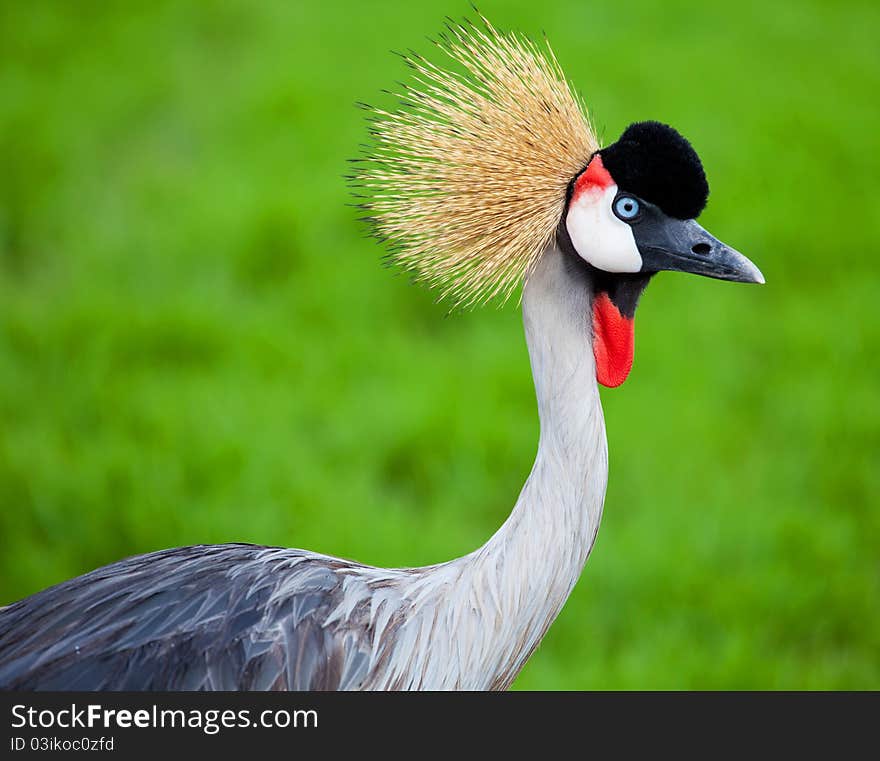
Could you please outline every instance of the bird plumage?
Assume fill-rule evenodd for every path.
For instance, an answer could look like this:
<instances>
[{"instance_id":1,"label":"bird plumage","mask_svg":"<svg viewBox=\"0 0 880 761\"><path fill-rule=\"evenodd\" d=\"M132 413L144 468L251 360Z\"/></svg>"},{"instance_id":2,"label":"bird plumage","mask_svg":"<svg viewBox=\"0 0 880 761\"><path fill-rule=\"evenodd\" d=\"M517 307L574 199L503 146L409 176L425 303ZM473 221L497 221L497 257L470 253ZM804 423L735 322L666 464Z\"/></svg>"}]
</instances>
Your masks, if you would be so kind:
<instances>
[{"instance_id":1,"label":"bird plumage","mask_svg":"<svg viewBox=\"0 0 880 761\"><path fill-rule=\"evenodd\" d=\"M362 684L368 659L365 630L326 625L329 615L340 603L344 571L356 564L297 550L232 544L171 549L126 559L47 589L7 608L0 616L0 686L6 689L153 690L187 690L348 689Z\"/></svg>"},{"instance_id":2,"label":"bird plumage","mask_svg":"<svg viewBox=\"0 0 880 761\"><path fill-rule=\"evenodd\" d=\"M373 146L353 178L378 236L390 240L393 259L458 306L507 297L523 282L522 311L540 418L540 437L534 466L508 519L484 545L464 557L428 567L383 569L300 550L242 545L195 546L130 558L63 583L0 610L0 689L502 689L509 686L562 608L593 547L602 513L607 479L607 445L597 382L621 384L633 365L633 317L640 294L657 270L677 270L744 282L764 282L756 266L691 220L674 216L701 210L708 189L697 154L677 132L656 122L633 125L607 152L607 169L584 111L553 56L519 35L499 33L485 21L485 28L451 24L440 45L463 71L443 71L414 53L405 59L416 72L399 111L374 111Z\"/></svg>"},{"instance_id":3,"label":"bird plumage","mask_svg":"<svg viewBox=\"0 0 880 761\"><path fill-rule=\"evenodd\" d=\"M370 108L372 140L351 181L378 238L388 241L393 261L429 285L454 306L471 306L496 298L505 299L523 282L554 237L565 204L567 186L599 146L584 106L565 77L548 43L545 51L523 35L499 32L484 18L482 27L451 22L436 44L448 58L450 68L440 68L413 51L403 58L412 71L411 83L402 83L396 110Z\"/></svg>"}]
</instances>

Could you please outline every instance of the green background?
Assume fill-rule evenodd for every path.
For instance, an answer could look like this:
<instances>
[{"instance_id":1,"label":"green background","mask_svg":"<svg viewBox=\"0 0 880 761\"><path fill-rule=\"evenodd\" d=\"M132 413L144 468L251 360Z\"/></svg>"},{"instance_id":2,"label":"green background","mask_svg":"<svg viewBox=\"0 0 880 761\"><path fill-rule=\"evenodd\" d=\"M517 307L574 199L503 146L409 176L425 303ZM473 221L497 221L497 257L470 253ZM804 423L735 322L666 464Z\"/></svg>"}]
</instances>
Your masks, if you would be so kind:
<instances>
[{"instance_id":1,"label":"green background","mask_svg":"<svg viewBox=\"0 0 880 761\"><path fill-rule=\"evenodd\" d=\"M503 522L529 470L537 442L537 416L517 307L448 316L430 294L380 266L381 251L357 224L342 177L366 132L357 100L375 101L406 69L390 50L428 51L445 15L474 15L465 2L241 2L220 3L3 2L0 28L0 605L129 554L190 543L241 541L304 547L380 565L422 565L464 554L483 542ZM880 686L880 343L878 243L880 239L880 5L865 3L548 2L482 2L481 9L500 27L547 35L608 143L631 121L652 117L674 124L694 142L714 189L702 222L761 266L768 285L750 288L681 275L659 275L641 302L634 373L621 389L603 391L610 450L610 482L602 528L584 574L559 618L515 685L520 688L876 688Z\"/></svg>"}]
</instances>

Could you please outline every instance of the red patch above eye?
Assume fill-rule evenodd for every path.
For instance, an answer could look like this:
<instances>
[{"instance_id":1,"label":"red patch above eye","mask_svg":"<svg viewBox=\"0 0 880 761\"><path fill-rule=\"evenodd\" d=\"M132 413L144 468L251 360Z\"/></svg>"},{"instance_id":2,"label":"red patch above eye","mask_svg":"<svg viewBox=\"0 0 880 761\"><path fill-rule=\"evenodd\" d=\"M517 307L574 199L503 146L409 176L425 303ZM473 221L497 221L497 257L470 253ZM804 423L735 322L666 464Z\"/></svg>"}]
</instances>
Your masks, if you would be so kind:
<instances>
[{"instance_id":1,"label":"red patch above eye","mask_svg":"<svg viewBox=\"0 0 880 761\"><path fill-rule=\"evenodd\" d=\"M605 168L600 154L596 154L592 159L586 168L576 180L573 193L573 199L575 199L582 193L592 188L603 190L615 184L613 179L609 173Z\"/></svg>"}]
</instances>

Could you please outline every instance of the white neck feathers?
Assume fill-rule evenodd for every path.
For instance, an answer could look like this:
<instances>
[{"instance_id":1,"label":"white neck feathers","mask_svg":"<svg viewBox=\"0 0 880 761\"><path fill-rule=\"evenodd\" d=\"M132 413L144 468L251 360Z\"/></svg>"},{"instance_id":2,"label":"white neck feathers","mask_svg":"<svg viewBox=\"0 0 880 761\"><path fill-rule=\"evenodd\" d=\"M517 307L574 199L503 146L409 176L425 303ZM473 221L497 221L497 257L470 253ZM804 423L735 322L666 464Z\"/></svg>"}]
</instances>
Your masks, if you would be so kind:
<instances>
[{"instance_id":1,"label":"white neck feathers","mask_svg":"<svg viewBox=\"0 0 880 761\"><path fill-rule=\"evenodd\" d=\"M464 557L422 570L411 580L406 595L410 607L390 660L374 686L417 687L432 689L503 689L508 687L561 609L584 566L598 531L607 480L607 449L591 344L591 285L583 271L554 245L543 256L526 284L523 299L524 322L538 404L541 430L536 461L509 518L484 546ZM414 682L400 683L403 674L418 674Z\"/></svg>"}]
</instances>

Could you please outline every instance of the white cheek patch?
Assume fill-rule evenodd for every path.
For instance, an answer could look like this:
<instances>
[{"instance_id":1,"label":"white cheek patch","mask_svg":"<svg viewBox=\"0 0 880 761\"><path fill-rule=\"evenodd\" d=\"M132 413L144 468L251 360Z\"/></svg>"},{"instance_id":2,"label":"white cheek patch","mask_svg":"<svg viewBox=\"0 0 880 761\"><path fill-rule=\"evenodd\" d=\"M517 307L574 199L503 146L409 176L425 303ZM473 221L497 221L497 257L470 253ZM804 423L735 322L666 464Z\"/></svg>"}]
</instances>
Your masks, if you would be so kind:
<instances>
[{"instance_id":1,"label":"white cheek patch","mask_svg":"<svg viewBox=\"0 0 880 761\"><path fill-rule=\"evenodd\" d=\"M586 189L576 196L571 202L566 219L566 227L573 245L579 256L597 269L614 273L632 273L641 271L642 261L630 225L618 218L612 211L612 203L618 191L616 184L606 188L594 187Z\"/></svg>"}]
</instances>

